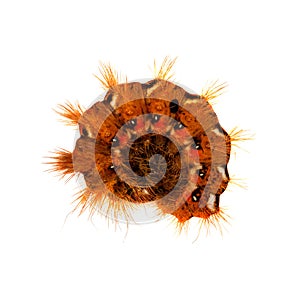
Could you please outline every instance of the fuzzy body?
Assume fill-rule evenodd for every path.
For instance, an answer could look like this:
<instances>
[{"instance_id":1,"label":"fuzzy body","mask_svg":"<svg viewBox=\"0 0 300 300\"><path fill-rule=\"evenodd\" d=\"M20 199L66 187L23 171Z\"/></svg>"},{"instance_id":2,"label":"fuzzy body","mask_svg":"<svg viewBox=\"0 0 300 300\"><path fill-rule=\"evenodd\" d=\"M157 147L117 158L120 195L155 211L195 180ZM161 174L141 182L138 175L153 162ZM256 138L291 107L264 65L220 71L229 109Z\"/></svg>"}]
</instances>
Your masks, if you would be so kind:
<instances>
[{"instance_id":1,"label":"fuzzy body","mask_svg":"<svg viewBox=\"0 0 300 300\"><path fill-rule=\"evenodd\" d=\"M220 125L211 105L202 96L190 94L180 87L168 81L155 79L143 84L137 82L120 84L109 89L103 101L97 102L80 117L79 122L81 135L76 144L73 154L74 170L83 174L88 189L99 195L105 190L126 201L136 204L155 201L161 212L174 215L181 223L193 217L207 218L219 212L219 196L226 188L229 181L227 166L230 155L230 137ZM130 167L138 177L143 179L144 186L130 184L132 172L128 173ZM185 172L185 178L181 181L176 193L170 197L166 197L174 188L178 182L181 172ZM164 161L166 165L165 172L160 180L153 185L154 177L161 176L160 169ZM164 160L158 160L152 163L152 170L149 163L155 154L162 156ZM120 170L121 178L117 175L116 169ZM188 154L181 157L181 150ZM134 141L129 147L129 141ZM193 138L187 141L188 136ZM197 118L201 120L200 124Z\"/></svg>"},{"instance_id":2,"label":"fuzzy body","mask_svg":"<svg viewBox=\"0 0 300 300\"><path fill-rule=\"evenodd\" d=\"M210 102L222 93L225 85L214 82L199 95L189 93L183 88L170 81L170 72L175 62L166 57L159 70L155 67L155 78L145 83L135 82L126 82L119 85L119 76L110 65L101 64L99 81L107 91L102 101L98 101L85 111L79 104L73 105L69 102L64 105L59 105L58 113L66 124L78 126L80 135L72 152L62 149L56 150L48 163L53 166L50 170L70 178L76 174L82 174L86 185L76 198L77 205L74 210L79 209L80 213L89 208L91 214L104 209L117 222L121 214L126 220L130 219L129 209L146 204L154 204L159 215L171 215L176 221L177 227L181 230L190 218L198 218L201 224L219 226L221 220L226 221L224 212L220 206L220 196L226 189L230 179L227 167L230 158L231 146L237 142L249 139L243 130L235 129L228 134L221 126Z\"/></svg>"}]
</instances>

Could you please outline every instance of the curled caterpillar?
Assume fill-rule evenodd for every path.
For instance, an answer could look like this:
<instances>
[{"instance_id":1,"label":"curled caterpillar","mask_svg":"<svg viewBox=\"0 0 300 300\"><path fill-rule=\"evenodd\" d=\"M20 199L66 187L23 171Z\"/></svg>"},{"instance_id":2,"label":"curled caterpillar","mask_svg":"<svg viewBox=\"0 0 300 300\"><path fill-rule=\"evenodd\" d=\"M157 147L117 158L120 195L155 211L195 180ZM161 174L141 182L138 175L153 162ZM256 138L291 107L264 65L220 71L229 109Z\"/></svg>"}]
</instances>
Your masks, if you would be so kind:
<instances>
[{"instance_id":1,"label":"curled caterpillar","mask_svg":"<svg viewBox=\"0 0 300 300\"><path fill-rule=\"evenodd\" d=\"M234 130L232 137L222 127L209 101L222 94L225 84L214 83L199 95L189 93L182 87L172 82L170 72L175 62L167 57L155 74L154 79L144 82L129 82L119 83L119 76L110 65L101 64L99 81L107 91L103 99L93 104L89 109L85 110L78 104L67 103L59 106L57 112L63 119L66 124L78 126L80 135L72 152L62 149L57 150L49 162L51 170L69 178L76 174L82 174L86 185L79 194L76 207L81 213L87 209L93 214L97 211L102 211L117 221L125 217L127 222L131 221L130 210L145 205L153 205L159 216L172 215L176 220L178 228L182 228L190 218L198 218L206 225L218 225L221 220L226 220L226 215L220 205L220 196L225 191L230 179L227 166L230 158L232 140L237 141L242 131Z\"/></svg>"}]
</instances>

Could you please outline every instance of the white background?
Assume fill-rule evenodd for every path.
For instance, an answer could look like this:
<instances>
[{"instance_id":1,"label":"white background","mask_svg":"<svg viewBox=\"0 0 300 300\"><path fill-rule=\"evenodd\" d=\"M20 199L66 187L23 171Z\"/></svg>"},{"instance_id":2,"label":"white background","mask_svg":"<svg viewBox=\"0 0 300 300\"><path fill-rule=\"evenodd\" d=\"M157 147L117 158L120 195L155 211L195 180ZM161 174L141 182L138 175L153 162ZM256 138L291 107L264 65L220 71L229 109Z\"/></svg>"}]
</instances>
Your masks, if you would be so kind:
<instances>
[{"instance_id":1,"label":"white background","mask_svg":"<svg viewBox=\"0 0 300 300\"><path fill-rule=\"evenodd\" d=\"M7 299L274 299L300 299L299 285L300 249L299 242L300 214L298 139L300 54L299 35L300 27L298 1L40 1L1 1L0 7L1 53L0 58L1 144L0 271L0 299ZM217 102L215 109L224 128L229 130L236 125L256 133L255 140L244 145L245 151L237 150L230 163L230 173L246 180L249 189L243 190L234 185L221 196L221 204L225 206L232 219L223 236L214 231L207 237L203 234L193 244L195 230L189 235L176 236L173 226L166 222L130 227L126 238L126 227L116 230L98 215L93 225L86 214L78 218L76 214L65 217L73 207L71 201L77 185L73 180L67 184L44 171L43 157L56 147L62 147L72 150L74 139L74 129L62 127L52 109L60 102L78 100L87 107L102 91L99 84L92 74L97 74L98 60L109 61L130 79L150 77L153 59L162 60L165 55L178 56L175 80L199 92L207 80L218 79L229 83L227 91Z\"/></svg>"}]
</instances>

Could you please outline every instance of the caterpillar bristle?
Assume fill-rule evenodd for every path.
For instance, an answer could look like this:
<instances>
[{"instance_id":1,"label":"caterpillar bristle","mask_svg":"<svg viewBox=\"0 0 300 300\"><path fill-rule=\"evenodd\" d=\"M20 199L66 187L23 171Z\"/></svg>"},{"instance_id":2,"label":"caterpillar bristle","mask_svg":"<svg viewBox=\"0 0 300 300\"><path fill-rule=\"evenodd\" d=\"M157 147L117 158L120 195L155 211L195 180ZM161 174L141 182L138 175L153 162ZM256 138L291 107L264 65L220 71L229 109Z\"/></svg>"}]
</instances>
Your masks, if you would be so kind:
<instances>
[{"instance_id":1,"label":"caterpillar bristle","mask_svg":"<svg viewBox=\"0 0 300 300\"><path fill-rule=\"evenodd\" d=\"M89 202L90 201L92 196L92 192L87 188L84 188L75 194L75 198L76 197L73 201L74 205L76 202L76 204L72 212L78 211L79 212L78 214L79 216L85 212L88 208L90 211L90 216L92 211L91 206Z\"/></svg>"},{"instance_id":2,"label":"caterpillar bristle","mask_svg":"<svg viewBox=\"0 0 300 300\"><path fill-rule=\"evenodd\" d=\"M236 177L235 175L231 175L230 178L228 185L229 185L228 190L230 190L230 185L239 187L240 188L246 190L248 189L248 187L246 183L246 179Z\"/></svg>"},{"instance_id":3,"label":"caterpillar bristle","mask_svg":"<svg viewBox=\"0 0 300 300\"><path fill-rule=\"evenodd\" d=\"M211 101L216 98L223 94L228 85L226 82L221 83L217 80L207 84L202 90L200 97L205 99L206 101L211 103L212 105Z\"/></svg>"},{"instance_id":4,"label":"caterpillar bristle","mask_svg":"<svg viewBox=\"0 0 300 300\"><path fill-rule=\"evenodd\" d=\"M54 156L46 157L46 158L51 160L49 161L44 163L52 166L46 171L51 172L56 172L62 178L63 178L67 177L66 181L68 181L75 175L73 166L72 153L69 151L61 148L51 152L54 153Z\"/></svg>"},{"instance_id":5,"label":"caterpillar bristle","mask_svg":"<svg viewBox=\"0 0 300 300\"><path fill-rule=\"evenodd\" d=\"M53 109L57 114L64 118L59 120L68 126L74 126L78 125L78 122L81 117L83 114L85 109L77 102L74 104L71 103L67 101L65 104L61 104L57 105L58 109L58 110Z\"/></svg>"},{"instance_id":6,"label":"caterpillar bristle","mask_svg":"<svg viewBox=\"0 0 300 300\"><path fill-rule=\"evenodd\" d=\"M159 69L157 67L155 59L154 62L154 78L157 79L166 80L166 81L171 79L174 75L174 73L170 73L177 59L177 57L173 59L172 59L168 56L166 56L163 61Z\"/></svg>"},{"instance_id":7,"label":"caterpillar bristle","mask_svg":"<svg viewBox=\"0 0 300 300\"><path fill-rule=\"evenodd\" d=\"M116 70L115 71L109 63L106 64L102 62L100 62L99 70L100 74L100 76L94 75L100 82L101 86L102 84L103 89L109 89L119 84L119 75Z\"/></svg>"},{"instance_id":8,"label":"caterpillar bristle","mask_svg":"<svg viewBox=\"0 0 300 300\"><path fill-rule=\"evenodd\" d=\"M175 216L172 220L172 222L175 226L175 229L178 236L180 236L184 231L187 236L189 229L189 221L181 222L180 223L176 217Z\"/></svg>"},{"instance_id":9,"label":"caterpillar bristle","mask_svg":"<svg viewBox=\"0 0 300 300\"><path fill-rule=\"evenodd\" d=\"M248 130L241 129L237 127L234 127L229 133L231 146L235 146L236 147L241 148L239 144L241 143L239 142L244 142L246 141L253 140L255 135Z\"/></svg>"},{"instance_id":10,"label":"caterpillar bristle","mask_svg":"<svg viewBox=\"0 0 300 300\"><path fill-rule=\"evenodd\" d=\"M197 241L199 237L201 232L204 231L206 232L207 237L210 233L211 228L214 227L223 237L223 231L225 228L225 223L230 224L228 220L230 217L229 215L225 213L225 209L223 208L219 208L218 212L211 214L206 218L200 218L198 222L199 223L199 227L197 236L193 242Z\"/></svg>"},{"instance_id":11,"label":"caterpillar bristle","mask_svg":"<svg viewBox=\"0 0 300 300\"><path fill-rule=\"evenodd\" d=\"M230 224L229 222L230 216L225 212L226 208L219 208L217 212L212 214L209 210L206 211L204 210L202 215L198 222L198 232L196 237L193 242L193 243L199 238L200 234L204 231L206 236L210 234L212 227L217 231L223 236L223 232L225 228L225 223ZM175 228L176 233L179 237L183 232L188 235L190 223L194 218L184 221L180 221L175 217L171 215L170 219L170 225Z\"/></svg>"},{"instance_id":12,"label":"caterpillar bristle","mask_svg":"<svg viewBox=\"0 0 300 300\"><path fill-rule=\"evenodd\" d=\"M129 220L133 222L134 222L134 219L130 213L130 210L132 210L134 206L129 202L125 200L119 199L117 200L119 201L108 201L106 216L111 216L111 218L116 225L119 221L120 217L125 219L125 223L127 223L128 225ZM110 199L112 197L111 195Z\"/></svg>"},{"instance_id":13,"label":"caterpillar bristle","mask_svg":"<svg viewBox=\"0 0 300 300\"><path fill-rule=\"evenodd\" d=\"M94 214L98 211L105 211L104 217L106 217L108 221L112 220L115 225L118 224L119 217L121 216L125 218L125 223L126 221L128 225L129 220L133 221L132 217L129 212L129 209L133 209L133 205L129 202L125 201L113 201L114 195L109 195L102 191L92 191L87 187L78 192L75 196L76 197L73 201L75 206L72 212L78 211L79 216L83 214L84 212L88 211L89 215L89 218L92 218Z\"/></svg>"},{"instance_id":14,"label":"caterpillar bristle","mask_svg":"<svg viewBox=\"0 0 300 300\"><path fill-rule=\"evenodd\" d=\"M105 193L104 195L102 191L94 191L90 190L87 186L85 188L76 193L75 196L76 198L72 201L75 205L73 212L78 211L78 216L82 215L85 211L88 211L90 219L104 203L105 197Z\"/></svg>"}]
</instances>

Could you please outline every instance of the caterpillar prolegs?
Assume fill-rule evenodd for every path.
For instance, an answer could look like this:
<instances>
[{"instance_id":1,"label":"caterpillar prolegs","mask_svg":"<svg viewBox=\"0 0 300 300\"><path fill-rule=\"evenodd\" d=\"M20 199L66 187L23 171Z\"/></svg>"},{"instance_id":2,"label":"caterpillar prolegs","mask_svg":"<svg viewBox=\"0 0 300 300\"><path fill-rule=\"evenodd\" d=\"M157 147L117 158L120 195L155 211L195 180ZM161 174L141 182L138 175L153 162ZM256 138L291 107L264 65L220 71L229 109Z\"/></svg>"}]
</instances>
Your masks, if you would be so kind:
<instances>
[{"instance_id":1,"label":"caterpillar prolegs","mask_svg":"<svg viewBox=\"0 0 300 300\"><path fill-rule=\"evenodd\" d=\"M144 82L128 82L120 83L118 74L109 65L101 64L99 81L107 91L104 97L85 110L78 104L67 103L59 106L57 112L63 119L66 124L78 126L80 135L72 152L62 149L56 150L50 161L51 170L69 178L76 174L80 174L84 177L85 186L76 199L76 209L81 213L88 209L92 215L99 210L116 221L136 222L129 211L142 207L154 207L158 217L165 216L173 216L180 230L191 218L199 218L203 224L219 226L220 221L226 221L226 215L220 205L220 196L225 191L230 179L227 166L230 158L232 137L222 127L209 101L221 94L225 86L216 82L200 94L193 94L171 81L171 70L175 62L167 57L163 62L160 68L156 69L154 79ZM239 138L236 130L233 136L234 142ZM149 222L146 216L143 222Z\"/></svg>"}]
</instances>

